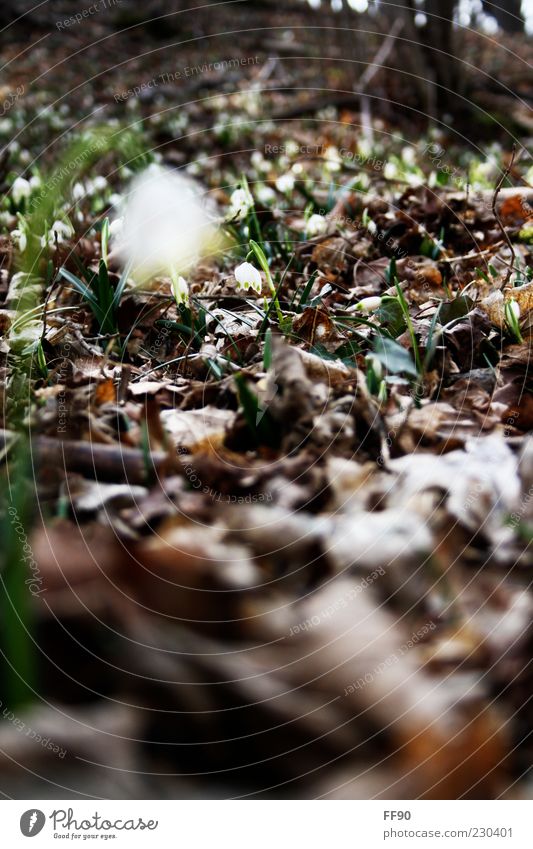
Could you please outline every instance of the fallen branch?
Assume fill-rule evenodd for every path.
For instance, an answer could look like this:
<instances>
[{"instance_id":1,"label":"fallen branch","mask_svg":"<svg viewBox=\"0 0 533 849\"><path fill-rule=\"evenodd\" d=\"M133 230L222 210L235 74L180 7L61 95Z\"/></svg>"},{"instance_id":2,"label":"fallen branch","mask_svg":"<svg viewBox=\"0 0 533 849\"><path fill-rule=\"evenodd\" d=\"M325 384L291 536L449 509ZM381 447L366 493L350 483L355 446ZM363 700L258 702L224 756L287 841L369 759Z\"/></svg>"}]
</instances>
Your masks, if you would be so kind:
<instances>
[{"instance_id":1,"label":"fallen branch","mask_svg":"<svg viewBox=\"0 0 533 849\"><path fill-rule=\"evenodd\" d=\"M133 484L145 484L150 477L167 473L170 465L168 453L161 451L145 452L134 448L72 440L62 440L41 436L32 440L32 460L36 467L48 466L59 467L68 472L76 472L88 477L103 481L116 482L124 480ZM0 451L13 443L13 434L3 429L0 433Z\"/></svg>"}]
</instances>

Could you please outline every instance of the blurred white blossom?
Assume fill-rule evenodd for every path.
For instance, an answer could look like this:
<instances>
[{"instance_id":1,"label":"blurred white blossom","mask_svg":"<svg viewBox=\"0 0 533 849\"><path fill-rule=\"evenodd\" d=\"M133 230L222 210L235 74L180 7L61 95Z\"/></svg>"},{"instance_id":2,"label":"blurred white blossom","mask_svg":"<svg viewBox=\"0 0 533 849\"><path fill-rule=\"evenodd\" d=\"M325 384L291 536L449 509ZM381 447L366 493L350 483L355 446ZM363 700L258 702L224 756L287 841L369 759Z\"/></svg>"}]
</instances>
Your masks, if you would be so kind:
<instances>
[{"instance_id":1,"label":"blurred white blossom","mask_svg":"<svg viewBox=\"0 0 533 849\"><path fill-rule=\"evenodd\" d=\"M186 271L203 255L214 249L216 245L216 229L196 186L191 180L159 166L151 166L134 180L124 204L122 229L113 237L113 245L124 264L131 264L131 274L136 283L142 284L159 275L174 276Z\"/></svg>"},{"instance_id":2,"label":"blurred white blossom","mask_svg":"<svg viewBox=\"0 0 533 849\"><path fill-rule=\"evenodd\" d=\"M24 252L27 246L27 237L26 232L22 229L17 228L12 231L11 235L14 241L16 242L18 250L22 253Z\"/></svg>"},{"instance_id":3,"label":"blurred white blossom","mask_svg":"<svg viewBox=\"0 0 533 849\"><path fill-rule=\"evenodd\" d=\"M250 192L243 188L240 188L233 191L230 198L230 205L229 214L231 218L237 218L241 220L245 217L253 206L253 199Z\"/></svg>"},{"instance_id":4,"label":"blurred white blossom","mask_svg":"<svg viewBox=\"0 0 533 849\"><path fill-rule=\"evenodd\" d=\"M275 182L276 188L282 193L288 193L292 191L294 187L295 181L294 176L289 173L280 176Z\"/></svg>"},{"instance_id":5,"label":"blurred white blossom","mask_svg":"<svg viewBox=\"0 0 533 849\"><path fill-rule=\"evenodd\" d=\"M13 181L12 192L12 196L16 205L20 204L22 200L30 196L31 192L31 186L29 181L22 177L18 177Z\"/></svg>"},{"instance_id":6,"label":"blurred white blossom","mask_svg":"<svg viewBox=\"0 0 533 849\"><path fill-rule=\"evenodd\" d=\"M319 214L312 214L309 219L306 226L307 234L312 237L319 235L325 232L327 228L327 222L324 216Z\"/></svg>"}]
</instances>

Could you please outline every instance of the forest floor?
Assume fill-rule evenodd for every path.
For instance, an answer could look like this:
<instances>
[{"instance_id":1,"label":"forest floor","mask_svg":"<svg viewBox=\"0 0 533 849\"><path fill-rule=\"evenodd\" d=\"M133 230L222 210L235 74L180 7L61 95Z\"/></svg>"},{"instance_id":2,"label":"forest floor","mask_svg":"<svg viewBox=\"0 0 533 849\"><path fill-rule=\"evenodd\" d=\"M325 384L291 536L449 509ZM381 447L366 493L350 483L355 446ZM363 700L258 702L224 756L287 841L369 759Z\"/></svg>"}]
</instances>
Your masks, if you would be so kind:
<instances>
[{"instance_id":1,"label":"forest floor","mask_svg":"<svg viewBox=\"0 0 533 849\"><path fill-rule=\"evenodd\" d=\"M529 372L533 307L533 165L525 149L530 125L531 80L519 75L532 51L527 42L496 48L470 33L463 46L488 78L468 82L476 120L427 124L396 73L377 76L371 99L371 122L362 127L361 98L337 96L353 89L353 79L333 53L344 45L333 37L325 59L309 20L289 11L281 21L243 7L238 22L229 7L141 25L123 8L119 36L106 18L66 25L58 3L57 20L35 18L30 36L18 28L2 49L8 72L0 128L1 233L0 314L4 410L2 440L5 558L2 574L0 792L15 798L327 797L332 798L529 798L532 619L533 451L528 435L533 423L532 381ZM183 275L155 274L141 282L124 272L120 229L135 176L174 184L168 168L194 182L222 239ZM160 242L157 227L149 218L135 256ZM234 272L246 261L255 267L250 289L239 286ZM169 208L169 216L185 216L190 201L185 196ZM515 93L507 99L486 82L492 75Z\"/></svg>"}]
</instances>

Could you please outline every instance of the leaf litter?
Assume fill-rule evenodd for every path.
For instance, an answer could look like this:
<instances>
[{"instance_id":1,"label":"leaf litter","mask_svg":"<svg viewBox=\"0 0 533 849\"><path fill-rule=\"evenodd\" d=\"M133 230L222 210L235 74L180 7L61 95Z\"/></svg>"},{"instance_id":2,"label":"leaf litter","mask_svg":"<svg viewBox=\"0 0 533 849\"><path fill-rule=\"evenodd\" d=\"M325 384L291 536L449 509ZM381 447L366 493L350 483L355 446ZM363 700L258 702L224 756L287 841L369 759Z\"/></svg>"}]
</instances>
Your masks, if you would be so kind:
<instances>
[{"instance_id":1,"label":"leaf litter","mask_svg":"<svg viewBox=\"0 0 533 849\"><path fill-rule=\"evenodd\" d=\"M362 798L524 797L532 750L525 729L532 682L528 667L532 647L531 550L533 527L530 357L533 265L527 228L532 217L519 187L461 192L454 186L431 185L421 166L418 186L367 178L356 186L346 161L331 173L341 141L330 127L311 121L305 129L329 155L296 162L221 156L214 141L214 161L193 175L213 194L209 207L228 240L220 252L178 266L174 252L139 282L121 277L120 250L105 253L101 213L114 217L110 191L127 193L128 178L113 164L97 210L82 200L78 226L50 251L51 275L40 264L41 284L19 277L13 256L3 268L2 365L8 402L1 448L7 468L20 432L31 434L38 510L29 539L39 575L32 601L40 659L40 704L27 709L25 722L66 750L63 782L74 794ZM30 747L15 728L1 728L2 771L28 799L55 774L50 749ZM288 171L300 176L302 199L285 203ZM286 146L294 129L283 121L275 125L276 139ZM18 300L38 293L47 301L22 313ZM19 759L39 772L35 785L12 765ZM238 286L243 263L254 266L243 286ZM122 773L114 788L105 776L109 768ZM165 167L185 153L170 147ZM191 122L202 120L192 105Z\"/></svg>"}]
</instances>

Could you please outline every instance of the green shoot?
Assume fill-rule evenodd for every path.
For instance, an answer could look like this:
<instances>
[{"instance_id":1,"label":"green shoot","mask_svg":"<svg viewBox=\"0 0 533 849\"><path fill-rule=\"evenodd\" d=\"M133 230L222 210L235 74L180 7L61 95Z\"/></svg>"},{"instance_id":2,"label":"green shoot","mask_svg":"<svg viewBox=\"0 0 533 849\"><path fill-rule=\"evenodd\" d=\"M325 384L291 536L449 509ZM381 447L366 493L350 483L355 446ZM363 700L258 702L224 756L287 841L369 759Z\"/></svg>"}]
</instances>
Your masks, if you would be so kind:
<instances>
[{"instance_id":1,"label":"green shoot","mask_svg":"<svg viewBox=\"0 0 533 849\"><path fill-rule=\"evenodd\" d=\"M418 343L410 315L407 301L399 283L396 270L396 261L392 259L390 265L390 278L393 282L396 289L408 332L410 337L417 371L420 377L423 373L423 368Z\"/></svg>"},{"instance_id":2,"label":"green shoot","mask_svg":"<svg viewBox=\"0 0 533 849\"><path fill-rule=\"evenodd\" d=\"M109 233L109 219L110 218L106 217L103 222L101 232L101 254L103 262L107 265L108 263L108 255Z\"/></svg>"},{"instance_id":3,"label":"green shoot","mask_svg":"<svg viewBox=\"0 0 533 849\"><path fill-rule=\"evenodd\" d=\"M266 277L267 283L269 287L280 325L283 325L283 314L279 302L277 291L273 281L268 262L265 254L262 248L258 243L251 239L250 240L250 247Z\"/></svg>"},{"instance_id":4,"label":"green shoot","mask_svg":"<svg viewBox=\"0 0 533 849\"><path fill-rule=\"evenodd\" d=\"M519 321L520 311L518 303L513 299L511 299L505 303L504 310L506 326L510 334L518 344L522 344L524 340L521 333Z\"/></svg>"}]
</instances>

